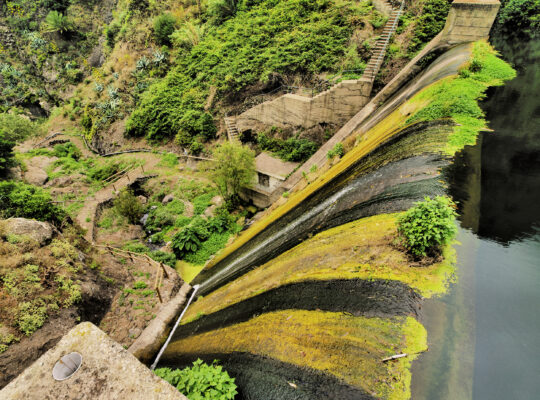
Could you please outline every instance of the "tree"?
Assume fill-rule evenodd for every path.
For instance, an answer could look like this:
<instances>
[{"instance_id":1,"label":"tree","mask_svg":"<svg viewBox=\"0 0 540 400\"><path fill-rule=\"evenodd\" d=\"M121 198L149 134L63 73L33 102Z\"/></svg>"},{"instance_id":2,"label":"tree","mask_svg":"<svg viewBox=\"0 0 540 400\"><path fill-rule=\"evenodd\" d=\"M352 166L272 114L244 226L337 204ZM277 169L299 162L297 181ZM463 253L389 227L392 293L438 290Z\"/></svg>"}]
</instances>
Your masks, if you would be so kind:
<instances>
[{"instance_id":1,"label":"tree","mask_svg":"<svg viewBox=\"0 0 540 400\"><path fill-rule=\"evenodd\" d=\"M223 197L233 203L237 203L239 199L239 193L244 189L250 187L253 181L255 172L255 167L254 152L247 148L237 144L229 143L225 143L214 150L213 155L216 160L212 168L211 177Z\"/></svg>"}]
</instances>

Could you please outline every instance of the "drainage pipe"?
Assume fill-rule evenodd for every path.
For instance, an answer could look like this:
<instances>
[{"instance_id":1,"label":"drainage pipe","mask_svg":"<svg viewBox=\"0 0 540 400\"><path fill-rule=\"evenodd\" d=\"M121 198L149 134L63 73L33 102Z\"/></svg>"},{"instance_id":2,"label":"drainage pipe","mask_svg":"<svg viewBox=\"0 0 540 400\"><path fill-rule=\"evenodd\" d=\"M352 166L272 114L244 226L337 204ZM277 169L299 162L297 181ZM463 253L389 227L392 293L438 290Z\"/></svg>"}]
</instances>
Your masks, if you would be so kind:
<instances>
[{"instance_id":1,"label":"drainage pipe","mask_svg":"<svg viewBox=\"0 0 540 400\"><path fill-rule=\"evenodd\" d=\"M155 369L163 353L169 344L181 320L188 308L195 296L200 286L201 285L195 285L193 288L193 292L186 306L180 315L166 341L160 350L153 364L151 365L150 369L153 370Z\"/></svg>"}]
</instances>

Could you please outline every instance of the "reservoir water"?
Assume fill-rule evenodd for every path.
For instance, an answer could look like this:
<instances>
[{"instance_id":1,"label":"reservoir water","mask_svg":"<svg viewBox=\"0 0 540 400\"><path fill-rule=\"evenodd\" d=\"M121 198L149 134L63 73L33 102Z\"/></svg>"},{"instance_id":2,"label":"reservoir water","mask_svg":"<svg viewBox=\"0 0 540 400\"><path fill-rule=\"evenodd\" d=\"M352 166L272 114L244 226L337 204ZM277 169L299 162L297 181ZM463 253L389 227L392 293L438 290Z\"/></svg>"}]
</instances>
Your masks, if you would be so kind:
<instances>
[{"instance_id":1,"label":"reservoir water","mask_svg":"<svg viewBox=\"0 0 540 400\"><path fill-rule=\"evenodd\" d=\"M428 331L429 350L413 364L412 399L452 399L499 400L537 399L540 395L540 127L540 40L525 41L497 36L490 40L506 60L513 64L518 72L517 78L500 87L492 88L482 105L492 132L483 132L475 146L468 147L458 154L452 167L446 172L450 186L450 193L459 204L460 217L457 250L457 278L443 298L425 301L422 321Z\"/></svg>"}]
</instances>

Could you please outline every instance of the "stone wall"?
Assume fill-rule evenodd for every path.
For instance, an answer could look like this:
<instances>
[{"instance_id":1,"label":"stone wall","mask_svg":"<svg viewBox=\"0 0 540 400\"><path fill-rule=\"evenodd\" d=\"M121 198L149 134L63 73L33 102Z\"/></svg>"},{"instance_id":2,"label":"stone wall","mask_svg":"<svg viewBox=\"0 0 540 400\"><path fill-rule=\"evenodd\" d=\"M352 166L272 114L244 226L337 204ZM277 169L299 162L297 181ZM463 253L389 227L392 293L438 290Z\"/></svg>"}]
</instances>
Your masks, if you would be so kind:
<instances>
[{"instance_id":1,"label":"stone wall","mask_svg":"<svg viewBox=\"0 0 540 400\"><path fill-rule=\"evenodd\" d=\"M457 44L465 42L471 42L489 37L490 30L497 15L500 5L499 0L455 0L452 4L443 33L443 40L450 44Z\"/></svg>"},{"instance_id":2,"label":"stone wall","mask_svg":"<svg viewBox=\"0 0 540 400\"><path fill-rule=\"evenodd\" d=\"M245 131L260 123L270 126L285 127L303 127L308 129L322 123L341 125L357 113L369 100L372 84L370 80L361 79L357 80L344 80L330 89L311 98L294 94L287 94L278 98L253 107L236 118L236 126L240 132Z\"/></svg>"}]
</instances>

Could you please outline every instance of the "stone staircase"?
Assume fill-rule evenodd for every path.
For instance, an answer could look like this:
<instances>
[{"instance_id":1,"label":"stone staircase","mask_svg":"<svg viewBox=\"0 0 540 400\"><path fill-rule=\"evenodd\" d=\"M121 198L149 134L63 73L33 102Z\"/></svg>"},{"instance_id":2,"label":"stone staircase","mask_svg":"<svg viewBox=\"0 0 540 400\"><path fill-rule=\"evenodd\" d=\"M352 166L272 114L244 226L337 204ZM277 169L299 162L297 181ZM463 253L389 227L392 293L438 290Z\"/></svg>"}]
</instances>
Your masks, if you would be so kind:
<instances>
[{"instance_id":1,"label":"stone staircase","mask_svg":"<svg viewBox=\"0 0 540 400\"><path fill-rule=\"evenodd\" d=\"M226 127L228 138L230 142L236 143L240 143L239 134L236 124L236 119L232 117L225 117L224 119Z\"/></svg>"},{"instance_id":2,"label":"stone staircase","mask_svg":"<svg viewBox=\"0 0 540 400\"><path fill-rule=\"evenodd\" d=\"M364 71L363 77L373 82L383 62L391 37L395 33L399 20L403 10L404 2L403 0L399 8L392 8L392 11L384 27L383 32L377 41L374 48L374 52Z\"/></svg>"}]
</instances>

